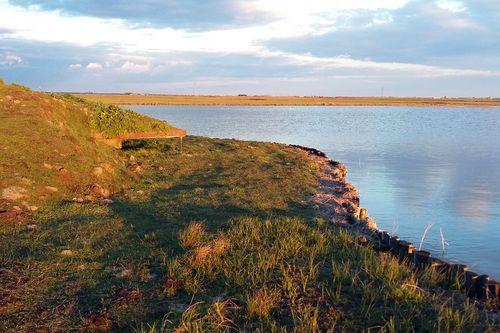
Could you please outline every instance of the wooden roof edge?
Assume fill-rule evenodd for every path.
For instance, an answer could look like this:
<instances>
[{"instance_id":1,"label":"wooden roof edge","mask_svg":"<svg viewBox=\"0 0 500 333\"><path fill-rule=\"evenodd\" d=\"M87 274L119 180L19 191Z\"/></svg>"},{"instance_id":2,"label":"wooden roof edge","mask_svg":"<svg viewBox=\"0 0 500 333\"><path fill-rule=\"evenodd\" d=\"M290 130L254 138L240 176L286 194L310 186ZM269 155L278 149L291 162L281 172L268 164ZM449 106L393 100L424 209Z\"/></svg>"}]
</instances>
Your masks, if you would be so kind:
<instances>
[{"instance_id":1,"label":"wooden roof edge","mask_svg":"<svg viewBox=\"0 0 500 333\"><path fill-rule=\"evenodd\" d=\"M167 131L157 131L137 132L133 132L120 135L119 135L115 138L123 140L131 139L152 138L158 137L156 138L182 137L183 137L187 135L187 131L183 129L179 129L175 128Z\"/></svg>"}]
</instances>

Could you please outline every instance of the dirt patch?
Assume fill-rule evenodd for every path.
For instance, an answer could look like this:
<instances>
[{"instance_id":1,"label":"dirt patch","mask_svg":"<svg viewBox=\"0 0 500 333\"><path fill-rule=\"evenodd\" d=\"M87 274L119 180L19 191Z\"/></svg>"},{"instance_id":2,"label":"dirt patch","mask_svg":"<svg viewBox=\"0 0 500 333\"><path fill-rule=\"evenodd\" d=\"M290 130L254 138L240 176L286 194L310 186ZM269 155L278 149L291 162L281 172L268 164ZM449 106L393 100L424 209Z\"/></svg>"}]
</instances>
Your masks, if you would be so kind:
<instances>
[{"instance_id":1,"label":"dirt patch","mask_svg":"<svg viewBox=\"0 0 500 333\"><path fill-rule=\"evenodd\" d=\"M0 222L3 222L13 224L20 224L26 221L28 217L27 214L21 211L16 210L12 210L4 211L0 210Z\"/></svg>"},{"instance_id":2,"label":"dirt patch","mask_svg":"<svg viewBox=\"0 0 500 333\"><path fill-rule=\"evenodd\" d=\"M10 186L12 187L4 188L1 193L1 197L6 200L14 201L22 199L26 197L27 195L27 191L25 188L17 186Z\"/></svg>"}]
</instances>

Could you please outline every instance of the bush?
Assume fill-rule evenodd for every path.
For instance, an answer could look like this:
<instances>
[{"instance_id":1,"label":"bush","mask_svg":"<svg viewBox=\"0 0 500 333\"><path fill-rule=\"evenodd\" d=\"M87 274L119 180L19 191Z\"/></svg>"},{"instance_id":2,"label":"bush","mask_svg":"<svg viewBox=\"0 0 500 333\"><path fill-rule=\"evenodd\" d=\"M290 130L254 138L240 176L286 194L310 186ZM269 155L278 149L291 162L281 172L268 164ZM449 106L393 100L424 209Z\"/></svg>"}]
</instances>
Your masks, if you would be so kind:
<instances>
[{"instance_id":1,"label":"bush","mask_svg":"<svg viewBox=\"0 0 500 333\"><path fill-rule=\"evenodd\" d=\"M90 118L90 125L92 129L107 138L112 138L123 134L135 132L162 131L167 131L172 129L173 127L165 121L161 121L138 113L131 110L123 109L117 106L109 105L99 102L92 102L69 94L57 95L56 96L66 101L85 105L91 113Z\"/></svg>"}]
</instances>

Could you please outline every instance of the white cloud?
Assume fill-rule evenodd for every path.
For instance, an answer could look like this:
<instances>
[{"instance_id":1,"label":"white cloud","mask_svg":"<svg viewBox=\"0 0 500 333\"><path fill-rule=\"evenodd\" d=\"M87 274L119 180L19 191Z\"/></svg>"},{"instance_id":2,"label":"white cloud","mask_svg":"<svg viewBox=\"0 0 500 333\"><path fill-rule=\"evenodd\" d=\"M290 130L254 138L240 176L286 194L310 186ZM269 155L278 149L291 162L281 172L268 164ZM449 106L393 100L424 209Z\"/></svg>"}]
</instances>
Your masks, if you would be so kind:
<instances>
[{"instance_id":1,"label":"white cloud","mask_svg":"<svg viewBox=\"0 0 500 333\"><path fill-rule=\"evenodd\" d=\"M78 16L65 16L56 11L51 12L41 11L34 7L26 9L14 6L5 0L0 0L0 29L8 30L2 35L9 38L48 42L60 42L88 46L101 43L116 45L123 54L110 54L110 59L100 60L107 68L130 73L143 73L154 69L148 57L142 54L169 53L178 52L250 55L265 58L269 57L282 59L283 61L296 66L314 66L316 71L343 69L354 69L391 72L398 71L417 76L499 76L498 72L482 70L459 69L394 62L378 62L367 60L359 60L344 56L332 57L317 57L306 54L296 54L281 52L271 52L264 46L267 41L278 38L288 38L319 35L334 31L339 21L349 18L355 10L384 10L375 16L373 24L389 24L393 17L383 12L403 7L410 0L362 0L340 1L311 0L305 1L271 0L252 0L242 5L246 10L266 13L275 19L269 23L238 28L197 32L189 32L181 29L165 28L145 28L133 27L123 20ZM464 18L452 16L462 11L459 1L447 0L440 0L437 4L428 6L437 19L442 18L441 24L457 28L470 27L471 22ZM171 60L166 66L191 65L189 60ZM97 71L104 67L101 63L92 62L86 65L85 69ZM446 10L451 16L441 17Z\"/></svg>"},{"instance_id":2,"label":"white cloud","mask_svg":"<svg viewBox=\"0 0 500 333\"><path fill-rule=\"evenodd\" d=\"M104 67L99 63L92 62L90 63L86 66L86 69L91 70L100 70Z\"/></svg>"},{"instance_id":3,"label":"white cloud","mask_svg":"<svg viewBox=\"0 0 500 333\"><path fill-rule=\"evenodd\" d=\"M14 66L22 63L23 61L23 59L19 56L16 54L10 52L6 52L6 53L0 55L0 65L5 66Z\"/></svg>"},{"instance_id":4,"label":"white cloud","mask_svg":"<svg viewBox=\"0 0 500 333\"><path fill-rule=\"evenodd\" d=\"M369 60L363 60L353 59L347 55L342 55L335 57L316 57L309 54L293 54L281 52L269 52L268 57L279 57L286 60L288 63L300 66L310 65L314 66L316 71L326 74L324 71L340 69L349 69L379 71L400 72L405 72L414 76L421 77L467 76L483 76L485 77L500 76L500 72L496 71L447 68L426 65L395 62L377 62Z\"/></svg>"},{"instance_id":5,"label":"white cloud","mask_svg":"<svg viewBox=\"0 0 500 333\"><path fill-rule=\"evenodd\" d=\"M184 66L189 66L194 64L194 62L189 60L175 59L177 60L171 60L167 62L167 65L171 67Z\"/></svg>"},{"instance_id":6,"label":"white cloud","mask_svg":"<svg viewBox=\"0 0 500 333\"><path fill-rule=\"evenodd\" d=\"M71 69L78 69L82 68L82 65L78 63L74 64L70 64L69 67Z\"/></svg>"},{"instance_id":7,"label":"white cloud","mask_svg":"<svg viewBox=\"0 0 500 333\"><path fill-rule=\"evenodd\" d=\"M51 42L62 42L88 46L99 43L111 43L120 45L125 49L133 52L144 51L177 51L254 53L259 51L261 42L275 38L287 38L323 34L335 29L335 23L341 17L349 16L351 10L362 9L394 9L402 6L409 0L389 0L373 1L369 0L331 1L315 0L290 2L283 0L257 0L241 3L246 10L266 13L277 17L270 23L245 27L201 32L188 32L182 29L162 28L139 28L130 26L126 21L118 19L104 19L82 16L65 16L56 11L40 11L36 7L22 8L11 5L7 0L0 0L0 29L11 31L3 35L12 38Z\"/></svg>"},{"instance_id":8,"label":"white cloud","mask_svg":"<svg viewBox=\"0 0 500 333\"><path fill-rule=\"evenodd\" d=\"M147 72L152 69L151 68L151 64L150 63L140 64L129 61L124 62L119 68L119 71L131 73L142 73Z\"/></svg>"},{"instance_id":9,"label":"white cloud","mask_svg":"<svg viewBox=\"0 0 500 333\"><path fill-rule=\"evenodd\" d=\"M458 13L466 11L466 7L461 1L451 0L438 0L436 3L439 8L450 11L451 12Z\"/></svg>"}]
</instances>

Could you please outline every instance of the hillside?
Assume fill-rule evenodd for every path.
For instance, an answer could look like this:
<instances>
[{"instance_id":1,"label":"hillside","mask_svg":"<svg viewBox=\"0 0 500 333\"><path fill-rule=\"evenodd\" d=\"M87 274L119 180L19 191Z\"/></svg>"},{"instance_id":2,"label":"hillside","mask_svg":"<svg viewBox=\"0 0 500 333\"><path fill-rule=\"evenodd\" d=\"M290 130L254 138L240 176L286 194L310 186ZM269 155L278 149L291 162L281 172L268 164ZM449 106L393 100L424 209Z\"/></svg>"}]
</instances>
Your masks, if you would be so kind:
<instances>
[{"instance_id":1,"label":"hillside","mask_svg":"<svg viewBox=\"0 0 500 333\"><path fill-rule=\"evenodd\" d=\"M87 195L106 197L109 193L117 190L130 176L126 171L126 166L115 149L104 144L99 138L109 138L125 133L152 130L168 130L174 127L166 123L112 106L91 102L69 95L51 95L33 91L28 88L13 84L8 86L0 81L0 142L2 142L0 158L0 209L13 202L24 208L36 209L38 201L46 199L81 197Z\"/></svg>"},{"instance_id":2,"label":"hillside","mask_svg":"<svg viewBox=\"0 0 500 333\"><path fill-rule=\"evenodd\" d=\"M376 244L363 241L358 229L348 224L358 207L358 193L345 179L346 169L342 164L289 145L188 136L181 155L174 140L147 140L130 142L118 151L101 142L100 138L130 131L166 130L171 126L121 109L66 96L41 94L20 86L1 84L0 89L1 188L3 197L0 213L0 332L369 332L499 332L498 300L478 301L466 298L461 277L431 267L416 269L410 262L377 250Z\"/></svg>"}]
</instances>

